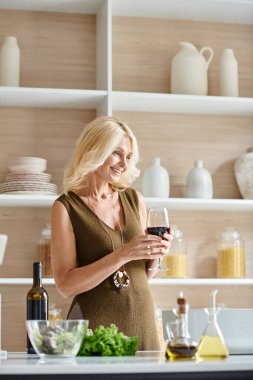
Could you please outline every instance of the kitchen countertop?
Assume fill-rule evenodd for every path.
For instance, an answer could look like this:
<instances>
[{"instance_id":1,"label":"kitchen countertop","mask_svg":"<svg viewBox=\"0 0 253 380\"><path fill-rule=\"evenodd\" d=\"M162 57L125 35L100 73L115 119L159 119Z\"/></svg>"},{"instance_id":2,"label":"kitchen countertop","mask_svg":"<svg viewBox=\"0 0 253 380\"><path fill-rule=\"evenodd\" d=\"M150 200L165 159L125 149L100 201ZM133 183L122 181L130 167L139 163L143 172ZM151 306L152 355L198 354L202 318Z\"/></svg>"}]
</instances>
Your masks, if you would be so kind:
<instances>
[{"instance_id":1,"label":"kitchen countertop","mask_svg":"<svg viewBox=\"0 0 253 380\"><path fill-rule=\"evenodd\" d=\"M72 379L122 379L165 379L169 377L170 380L175 379L183 379L186 374L188 379L200 379L204 377L208 379L226 379L228 374L234 379L253 379L253 355L232 355L226 359L205 361L191 360L166 361L162 353L158 352L139 352L136 356L130 357L77 357L70 361L63 359L55 359L45 362L38 358L24 353L8 353L7 358L0 360L0 378L9 379L17 379L29 374L29 379L62 379L69 378L70 374Z\"/></svg>"}]
</instances>

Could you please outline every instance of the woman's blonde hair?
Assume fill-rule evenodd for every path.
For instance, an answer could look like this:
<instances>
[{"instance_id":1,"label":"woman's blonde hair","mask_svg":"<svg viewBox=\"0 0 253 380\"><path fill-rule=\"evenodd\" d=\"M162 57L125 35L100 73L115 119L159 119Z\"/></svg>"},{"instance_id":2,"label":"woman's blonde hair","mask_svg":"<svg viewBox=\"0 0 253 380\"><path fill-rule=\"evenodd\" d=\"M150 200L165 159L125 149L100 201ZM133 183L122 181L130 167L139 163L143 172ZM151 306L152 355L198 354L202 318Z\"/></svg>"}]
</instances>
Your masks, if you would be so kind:
<instances>
[{"instance_id":1,"label":"woman's blonde hair","mask_svg":"<svg viewBox=\"0 0 253 380\"><path fill-rule=\"evenodd\" d=\"M87 175L96 171L99 167L103 165L106 160L112 153L124 135L126 135L130 138L132 147L132 155L127 170L122 175L119 182L113 185L118 188L124 188L129 187L140 173L136 166L139 159L138 145L135 137L132 131L126 124L114 117L106 116L96 118L85 127L78 140L71 160L65 171L63 185L65 195L69 192L78 190L85 185Z\"/></svg>"}]
</instances>

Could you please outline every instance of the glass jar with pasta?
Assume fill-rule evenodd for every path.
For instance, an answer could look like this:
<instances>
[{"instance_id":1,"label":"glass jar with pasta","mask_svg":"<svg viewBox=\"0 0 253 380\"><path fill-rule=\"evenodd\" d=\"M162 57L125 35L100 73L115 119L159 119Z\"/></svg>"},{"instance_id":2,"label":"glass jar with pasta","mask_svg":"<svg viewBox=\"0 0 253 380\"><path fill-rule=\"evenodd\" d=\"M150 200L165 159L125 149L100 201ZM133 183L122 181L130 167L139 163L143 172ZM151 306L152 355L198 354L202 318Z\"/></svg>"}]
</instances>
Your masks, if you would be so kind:
<instances>
[{"instance_id":1,"label":"glass jar with pasta","mask_svg":"<svg viewBox=\"0 0 253 380\"><path fill-rule=\"evenodd\" d=\"M221 235L221 239L219 243L217 255L217 277L222 278L245 278L245 254L244 243L240 236L239 232L233 228L227 228Z\"/></svg>"},{"instance_id":2,"label":"glass jar with pasta","mask_svg":"<svg viewBox=\"0 0 253 380\"><path fill-rule=\"evenodd\" d=\"M162 262L163 266L169 269L165 271L161 271L160 277L167 278L187 278L187 261L186 242L183 236L183 232L175 225L171 226L173 233L173 240L168 254L165 255Z\"/></svg>"}]
</instances>

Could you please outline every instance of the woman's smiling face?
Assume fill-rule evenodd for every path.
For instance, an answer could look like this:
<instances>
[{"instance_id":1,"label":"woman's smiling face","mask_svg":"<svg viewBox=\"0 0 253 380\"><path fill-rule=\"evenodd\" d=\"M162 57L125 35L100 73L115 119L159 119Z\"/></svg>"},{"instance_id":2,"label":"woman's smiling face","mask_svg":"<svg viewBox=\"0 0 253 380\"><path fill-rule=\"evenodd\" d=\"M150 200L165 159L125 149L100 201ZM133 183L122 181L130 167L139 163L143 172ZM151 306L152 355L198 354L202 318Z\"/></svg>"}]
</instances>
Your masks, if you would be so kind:
<instances>
[{"instance_id":1,"label":"woman's smiling face","mask_svg":"<svg viewBox=\"0 0 253 380\"><path fill-rule=\"evenodd\" d=\"M116 183L119 181L122 174L124 172L128 169L129 161L132 156L132 145L129 136L124 135L112 153L107 159L102 166L97 169L95 173L103 180L109 183Z\"/></svg>"}]
</instances>

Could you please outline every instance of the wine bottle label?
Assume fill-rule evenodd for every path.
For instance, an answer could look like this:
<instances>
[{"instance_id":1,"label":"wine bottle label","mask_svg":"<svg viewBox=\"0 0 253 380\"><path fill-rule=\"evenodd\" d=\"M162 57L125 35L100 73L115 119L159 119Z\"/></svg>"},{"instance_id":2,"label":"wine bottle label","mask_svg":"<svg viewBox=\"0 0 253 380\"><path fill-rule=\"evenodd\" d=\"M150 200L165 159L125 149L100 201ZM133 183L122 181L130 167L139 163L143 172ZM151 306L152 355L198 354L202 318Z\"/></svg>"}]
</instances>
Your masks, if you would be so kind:
<instances>
[{"instance_id":1,"label":"wine bottle label","mask_svg":"<svg viewBox=\"0 0 253 380\"><path fill-rule=\"evenodd\" d=\"M27 300L27 319L30 320L46 320L47 318L47 301L45 300Z\"/></svg>"}]
</instances>

